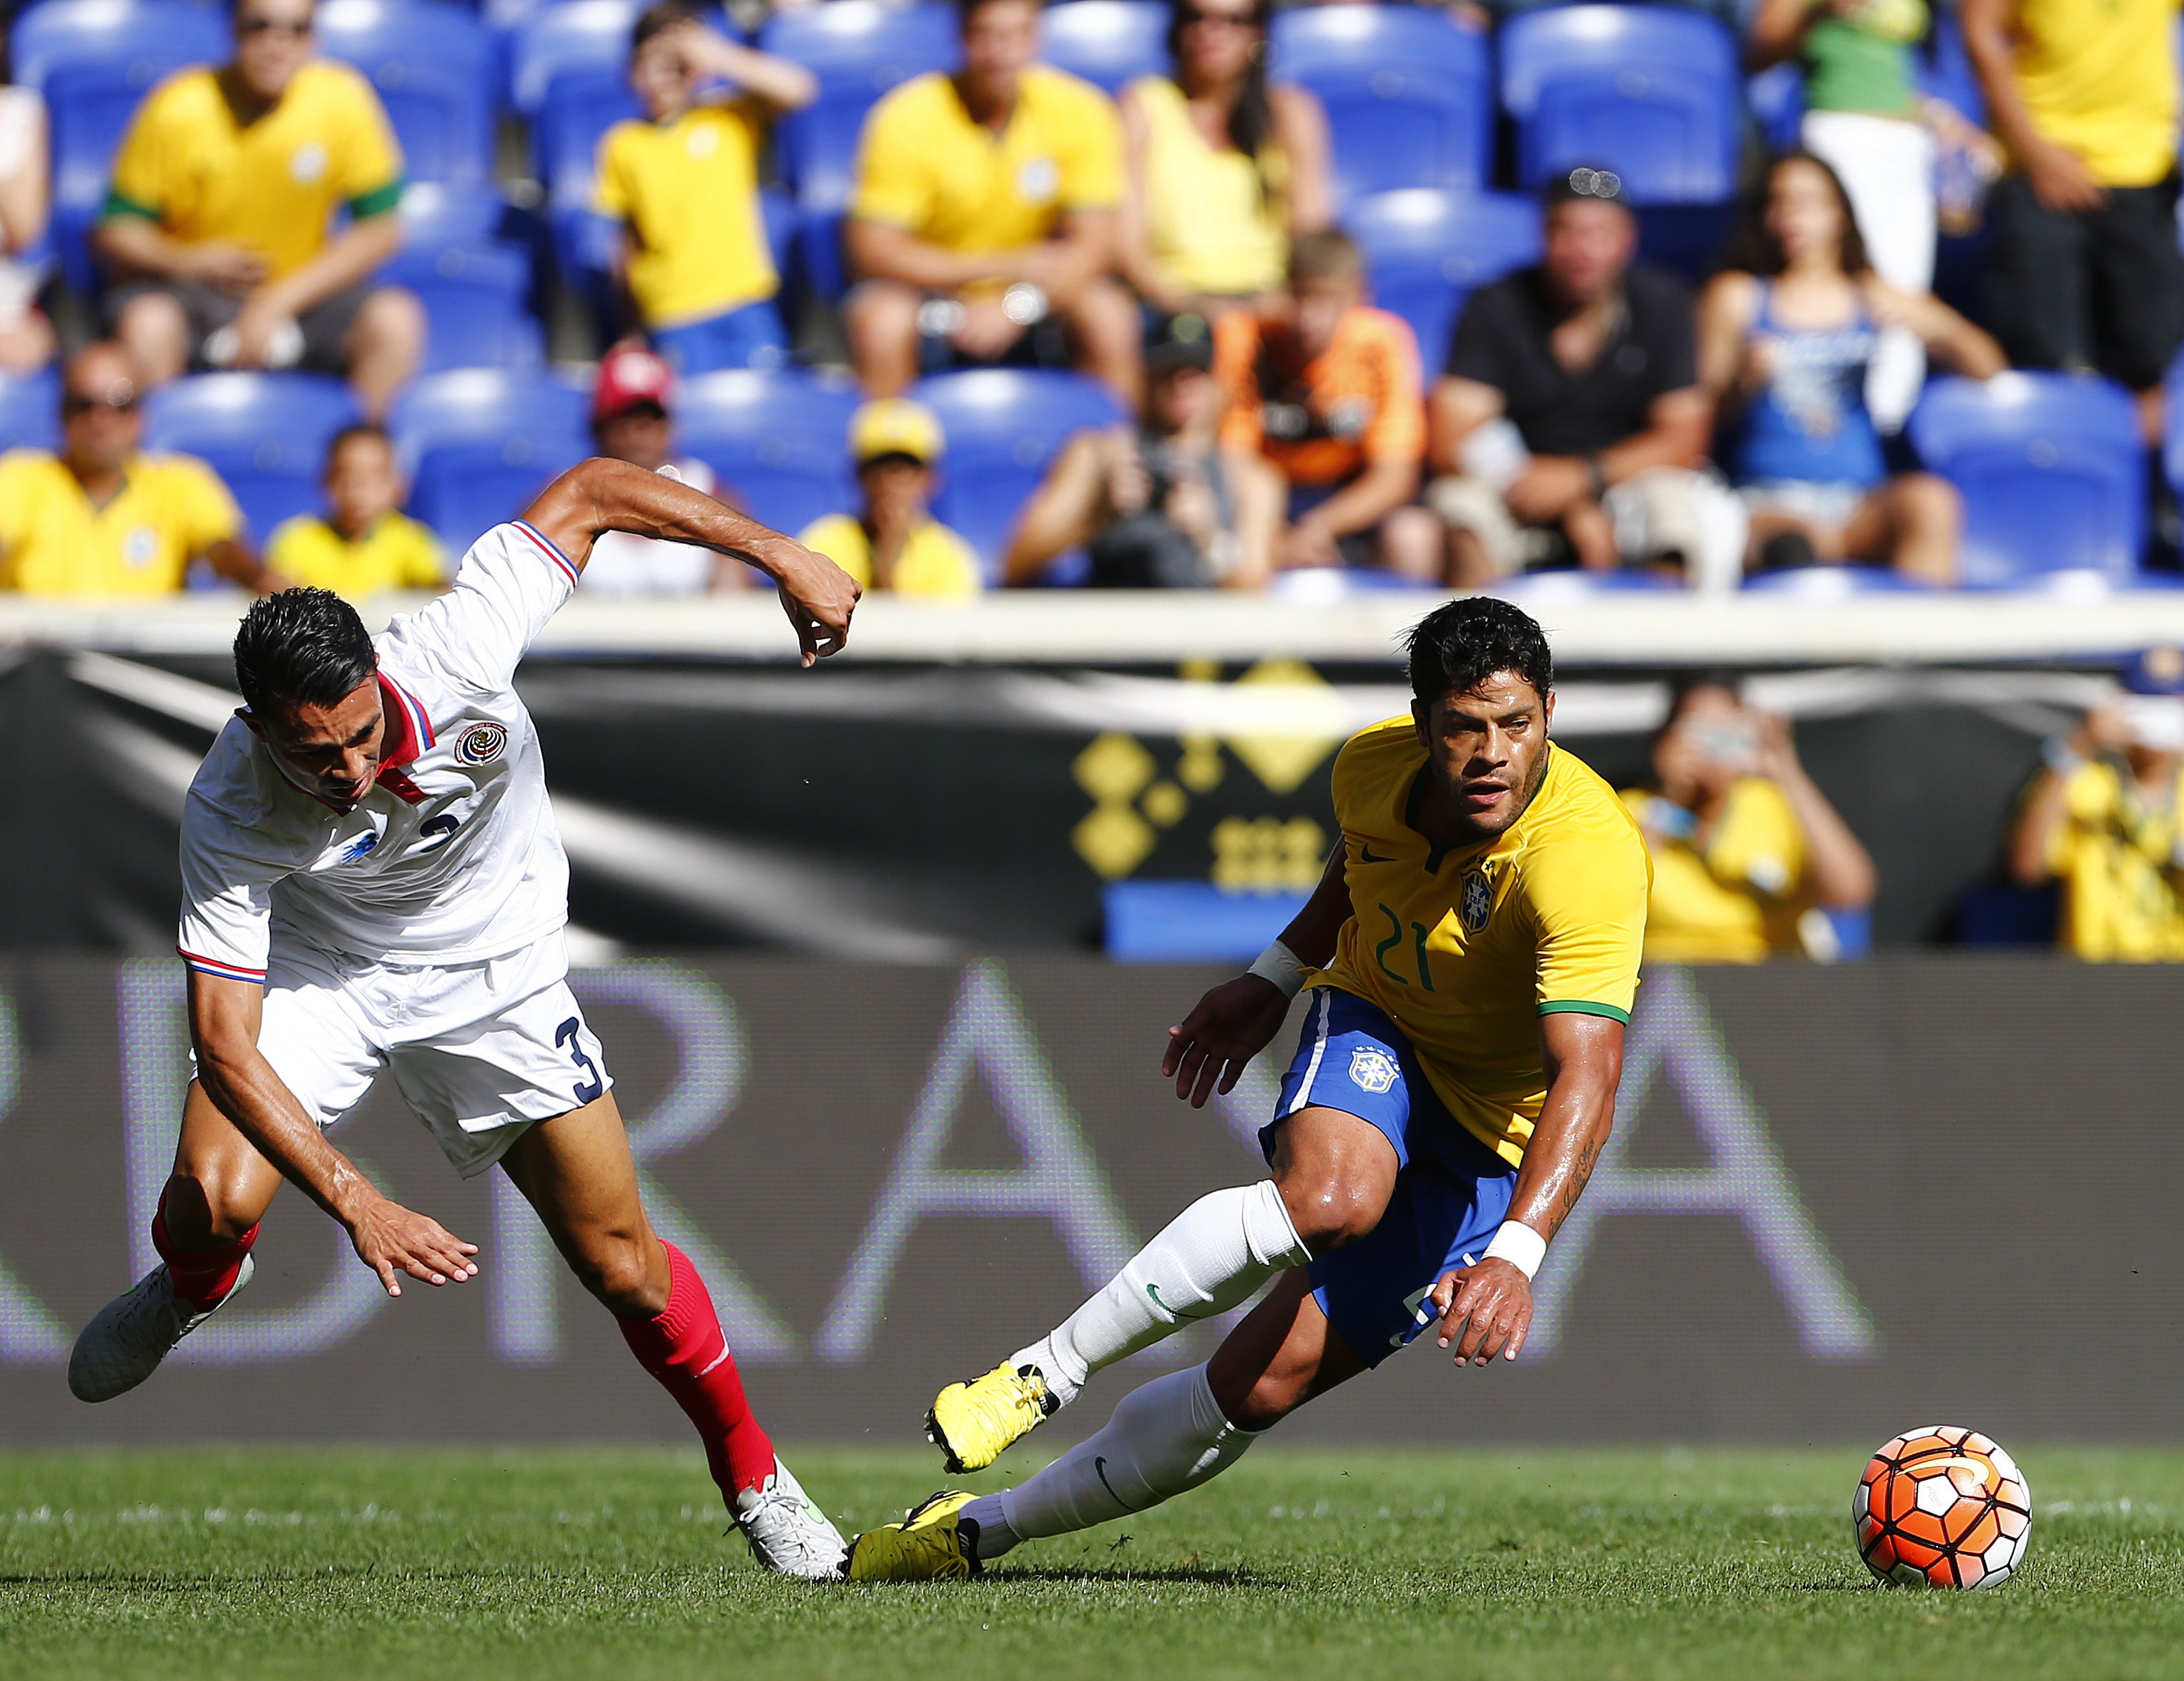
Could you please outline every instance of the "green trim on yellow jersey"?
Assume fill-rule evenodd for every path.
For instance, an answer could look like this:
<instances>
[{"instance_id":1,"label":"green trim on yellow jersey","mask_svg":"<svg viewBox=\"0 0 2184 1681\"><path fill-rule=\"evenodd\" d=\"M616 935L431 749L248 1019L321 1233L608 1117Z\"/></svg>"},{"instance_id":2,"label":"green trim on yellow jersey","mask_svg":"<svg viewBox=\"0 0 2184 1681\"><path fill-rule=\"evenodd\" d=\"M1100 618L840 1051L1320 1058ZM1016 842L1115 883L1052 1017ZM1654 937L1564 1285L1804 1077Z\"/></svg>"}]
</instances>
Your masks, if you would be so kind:
<instances>
[{"instance_id":1,"label":"green trim on yellow jersey","mask_svg":"<svg viewBox=\"0 0 2184 1681\"><path fill-rule=\"evenodd\" d=\"M1608 1004L1580 1000L1552 1000L1537 1005L1535 1013L1540 1016L1563 1013L1585 1014L1612 1019L1627 1026L1630 1019L1630 1012Z\"/></svg>"},{"instance_id":2,"label":"green trim on yellow jersey","mask_svg":"<svg viewBox=\"0 0 2184 1681\"><path fill-rule=\"evenodd\" d=\"M135 217L155 222L159 221L159 214L155 209L136 203L116 191L109 190L102 206L101 220L110 220L124 217Z\"/></svg>"},{"instance_id":3,"label":"green trim on yellow jersey","mask_svg":"<svg viewBox=\"0 0 2184 1681\"><path fill-rule=\"evenodd\" d=\"M353 198L348 203L347 209L353 220L360 220L394 210L400 205L407 186L406 179L400 175L383 186Z\"/></svg>"}]
</instances>

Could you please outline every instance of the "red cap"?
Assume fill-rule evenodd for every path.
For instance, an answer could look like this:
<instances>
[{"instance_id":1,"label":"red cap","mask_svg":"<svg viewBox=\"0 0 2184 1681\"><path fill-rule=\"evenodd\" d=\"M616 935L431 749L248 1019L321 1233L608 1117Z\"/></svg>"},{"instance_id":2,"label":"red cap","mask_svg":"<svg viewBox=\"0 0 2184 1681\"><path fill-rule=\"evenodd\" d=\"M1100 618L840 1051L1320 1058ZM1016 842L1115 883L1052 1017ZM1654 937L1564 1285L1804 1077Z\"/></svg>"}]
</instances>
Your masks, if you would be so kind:
<instances>
[{"instance_id":1,"label":"red cap","mask_svg":"<svg viewBox=\"0 0 2184 1681\"><path fill-rule=\"evenodd\" d=\"M599 363L592 403L593 420L597 422L613 419L641 403L651 403L667 411L673 383L672 372L661 359L649 351L627 346L610 351Z\"/></svg>"}]
</instances>

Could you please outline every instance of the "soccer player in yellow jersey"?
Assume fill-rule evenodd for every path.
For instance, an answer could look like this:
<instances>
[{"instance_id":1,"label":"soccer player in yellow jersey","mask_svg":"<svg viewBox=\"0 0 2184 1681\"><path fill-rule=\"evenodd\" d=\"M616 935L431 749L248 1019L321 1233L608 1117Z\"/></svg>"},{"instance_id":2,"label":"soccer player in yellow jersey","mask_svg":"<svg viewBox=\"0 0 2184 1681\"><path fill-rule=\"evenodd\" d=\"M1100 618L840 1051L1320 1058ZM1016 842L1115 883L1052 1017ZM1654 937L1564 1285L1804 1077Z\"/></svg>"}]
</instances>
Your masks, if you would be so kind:
<instances>
[{"instance_id":1,"label":"soccer player in yellow jersey","mask_svg":"<svg viewBox=\"0 0 2184 1681\"><path fill-rule=\"evenodd\" d=\"M682 375L781 364L788 348L775 297L778 289L758 198L758 164L773 116L808 105L816 94L817 81L804 66L741 46L705 25L689 6L671 0L644 10L633 26L629 81L644 109L644 119L616 123L602 138L598 153L597 208L622 227L619 275L655 350ZM727 83L726 97L712 97L706 89Z\"/></svg>"},{"instance_id":2,"label":"soccer player in yellow jersey","mask_svg":"<svg viewBox=\"0 0 2184 1681\"><path fill-rule=\"evenodd\" d=\"M373 276L402 246L403 162L377 94L356 69L312 57L314 0L236 0L231 62L182 70L158 85L140 106L120 146L95 244L120 274L106 302L114 330L158 385L194 365L241 369L299 366L348 376L368 418L379 418L418 361L426 333L421 305L406 289L376 286Z\"/></svg>"},{"instance_id":3,"label":"soccer player in yellow jersey","mask_svg":"<svg viewBox=\"0 0 2184 1681\"><path fill-rule=\"evenodd\" d=\"M262 567L244 539L242 516L223 482L205 463L185 455L142 453L141 381L134 362L119 345L103 342L88 346L70 359L64 372L61 406L64 440L60 453L20 449L0 456L0 589L45 597L124 598L169 595L183 587L190 563L202 559L219 576L265 594L287 587L287 581Z\"/></svg>"},{"instance_id":4,"label":"soccer player in yellow jersey","mask_svg":"<svg viewBox=\"0 0 2184 1681\"><path fill-rule=\"evenodd\" d=\"M1552 660L1540 627L1513 604L1474 597L1436 609L1410 637L1412 714L1366 729L1341 750L1332 778L1343 840L1308 905L1246 974L1213 989L1172 1034L1162 1070L1194 1105L1228 1088L1279 1031L1301 982L1313 988L1301 1042L1262 1139L1273 1178L1200 1199L1062 1324L984 1377L941 1393L928 1426L953 1471L978 1469L1076 1395L1090 1374L1276 1283L1206 1364L1154 1380L1126 1396L1105 1428L1021 1486L988 1497L945 1493L852 1544L850 1580L964 1577L1022 1540L1075 1531L1153 1506L1216 1475L1290 1411L1376 1366L1430 1325L1460 1366L1516 1356L1532 1319L1530 1280L1608 1138L1644 929L1649 863L1635 825L1611 788L1552 743Z\"/></svg>"},{"instance_id":5,"label":"soccer player in yellow jersey","mask_svg":"<svg viewBox=\"0 0 2184 1681\"><path fill-rule=\"evenodd\" d=\"M1106 383L1134 409L1141 387L1141 322L1136 303L1112 276L1123 176L1120 124L1112 102L1097 87L1034 61L1039 46L1040 0L958 0L963 58L960 70L912 78L883 97L866 117L844 233L844 252L861 281L844 302L844 316L857 376L872 397L899 396L918 373L956 360L980 364L1039 354L1058 325L1074 366Z\"/></svg>"},{"instance_id":6,"label":"soccer player in yellow jersey","mask_svg":"<svg viewBox=\"0 0 2184 1681\"><path fill-rule=\"evenodd\" d=\"M327 502L326 515L298 515L277 527L268 543L268 563L295 584L327 589L354 602L387 590L438 590L449 581L438 540L430 528L398 511L405 493L390 437L379 426L359 423L340 430L327 445L323 480Z\"/></svg>"}]
</instances>

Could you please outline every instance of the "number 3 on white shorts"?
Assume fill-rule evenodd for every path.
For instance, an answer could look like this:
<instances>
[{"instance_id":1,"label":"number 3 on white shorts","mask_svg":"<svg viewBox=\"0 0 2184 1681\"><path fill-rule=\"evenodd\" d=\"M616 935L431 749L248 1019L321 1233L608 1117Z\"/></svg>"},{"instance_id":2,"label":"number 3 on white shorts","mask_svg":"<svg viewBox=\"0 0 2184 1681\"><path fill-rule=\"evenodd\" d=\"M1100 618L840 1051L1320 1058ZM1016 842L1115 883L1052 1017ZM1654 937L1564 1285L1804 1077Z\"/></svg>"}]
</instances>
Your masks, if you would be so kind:
<instances>
[{"instance_id":1,"label":"number 3 on white shorts","mask_svg":"<svg viewBox=\"0 0 2184 1681\"><path fill-rule=\"evenodd\" d=\"M574 1096L578 1105L589 1104L603 1095L604 1084L598 1069L577 1040L582 1027L581 1018L571 1017L564 1021L556 1031L554 1041L557 1046L566 1045L573 1061L585 1077L575 1088Z\"/></svg>"}]
</instances>

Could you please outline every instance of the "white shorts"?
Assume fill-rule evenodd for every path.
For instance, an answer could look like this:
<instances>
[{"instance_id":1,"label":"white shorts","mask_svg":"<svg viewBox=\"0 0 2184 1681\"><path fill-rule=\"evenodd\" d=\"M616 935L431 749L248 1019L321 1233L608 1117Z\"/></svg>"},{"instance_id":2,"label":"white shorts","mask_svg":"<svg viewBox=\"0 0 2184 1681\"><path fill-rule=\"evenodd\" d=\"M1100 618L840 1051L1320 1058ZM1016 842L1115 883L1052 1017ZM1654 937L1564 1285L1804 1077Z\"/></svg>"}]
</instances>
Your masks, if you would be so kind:
<instances>
[{"instance_id":1,"label":"white shorts","mask_svg":"<svg viewBox=\"0 0 2184 1681\"><path fill-rule=\"evenodd\" d=\"M391 1068L404 1097L462 1177L471 1177L493 1166L530 1124L580 1108L611 1088L599 1043L567 985L563 936L558 932L529 947L483 961L442 967L398 966L335 955L276 936L270 954L259 1048L276 1073L322 1127L330 1127L361 1102L381 1069Z\"/></svg>"}]
</instances>

